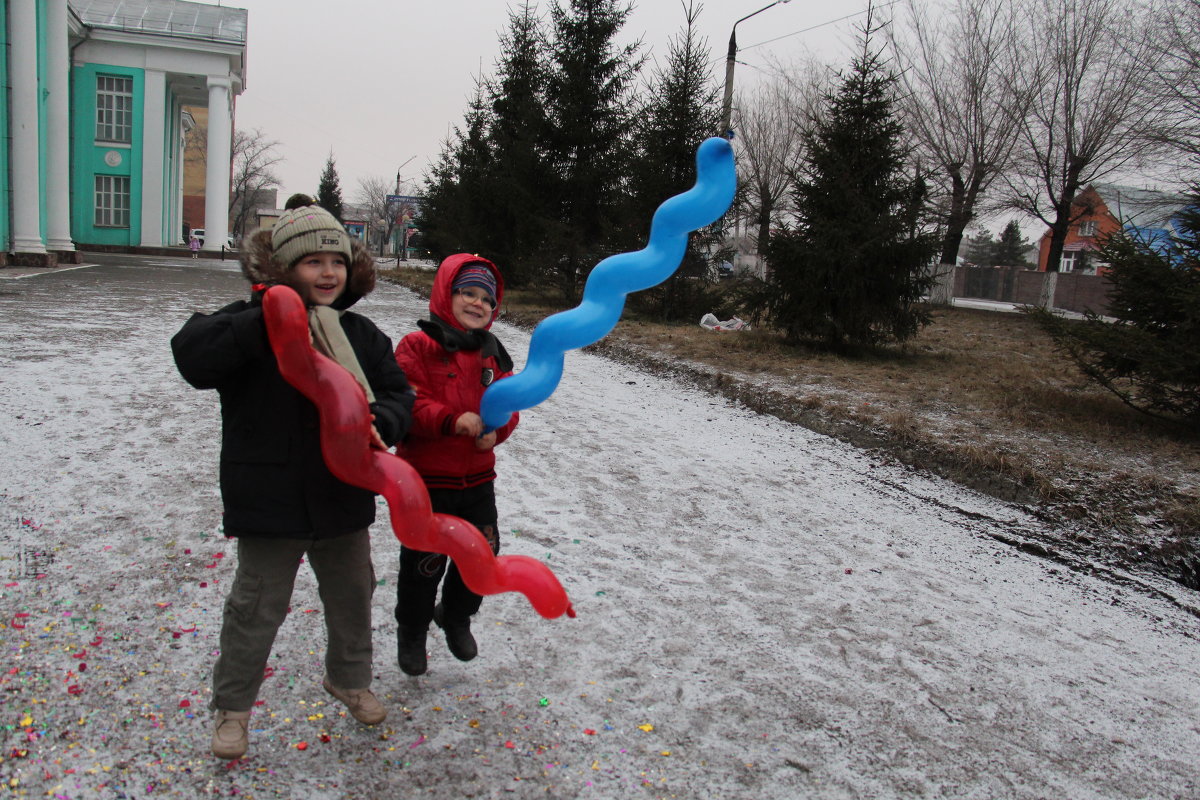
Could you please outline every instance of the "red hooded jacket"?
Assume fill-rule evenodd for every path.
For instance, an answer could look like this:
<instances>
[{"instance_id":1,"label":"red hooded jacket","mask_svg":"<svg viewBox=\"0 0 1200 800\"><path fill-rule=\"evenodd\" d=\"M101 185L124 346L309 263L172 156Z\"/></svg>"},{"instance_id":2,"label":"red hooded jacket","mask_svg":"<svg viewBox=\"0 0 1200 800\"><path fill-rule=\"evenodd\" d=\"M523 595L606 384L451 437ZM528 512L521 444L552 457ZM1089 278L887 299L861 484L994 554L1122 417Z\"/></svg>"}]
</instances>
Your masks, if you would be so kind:
<instances>
[{"instance_id":1,"label":"red hooded jacket","mask_svg":"<svg viewBox=\"0 0 1200 800\"><path fill-rule=\"evenodd\" d=\"M488 331L473 335L455 320L452 311L452 285L459 270L466 265L485 265L497 279L496 307L485 331L491 327L503 298L503 279L497 267L488 260L469 254L457 254L444 259L437 273L429 304L431 317L444 331L425 321L420 322L422 329L406 335L396 348L396 358L417 394L412 413L413 423L408 435L396 451L419 472L430 489L461 489L476 486L495 479L495 455L493 449L479 450L473 437L454 434L454 422L464 412L479 412L481 399L488 384L512 373L505 354L501 357L492 354L494 338ZM505 441L519 422L519 415L514 413L509 421L496 431L496 445Z\"/></svg>"}]
</instances>

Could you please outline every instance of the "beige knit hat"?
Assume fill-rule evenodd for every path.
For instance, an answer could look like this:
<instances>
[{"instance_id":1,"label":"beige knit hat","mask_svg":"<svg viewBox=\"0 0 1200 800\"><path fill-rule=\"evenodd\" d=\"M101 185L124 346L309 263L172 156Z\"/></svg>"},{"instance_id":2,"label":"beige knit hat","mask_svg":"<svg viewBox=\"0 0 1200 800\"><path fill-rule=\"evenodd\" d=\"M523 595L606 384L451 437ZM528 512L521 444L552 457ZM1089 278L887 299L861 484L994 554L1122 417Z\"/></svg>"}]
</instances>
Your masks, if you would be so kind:
<instances>
[{"instance_id":1,"label":"beige knit hat","mask_svg":"<svg viewBox=\"0 0 1200 800\"><path fill-rule=\"evenodd\" d=\"M273 226L271 240L274 260L286 270L302 257L317 252L335 252L343 254L348 267L352 261L351 240L344 228L331 213L319 206L311 205L285 211Z\"/></svg>"}]
</instances>

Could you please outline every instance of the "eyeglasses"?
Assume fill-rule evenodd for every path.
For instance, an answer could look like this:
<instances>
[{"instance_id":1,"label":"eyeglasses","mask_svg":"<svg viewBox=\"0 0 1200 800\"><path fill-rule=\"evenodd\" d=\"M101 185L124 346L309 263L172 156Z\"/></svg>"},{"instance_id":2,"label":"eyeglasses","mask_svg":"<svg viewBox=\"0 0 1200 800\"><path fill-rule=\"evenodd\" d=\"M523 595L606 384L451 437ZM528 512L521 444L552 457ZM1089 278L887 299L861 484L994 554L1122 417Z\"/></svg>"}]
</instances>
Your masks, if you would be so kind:
<instances>
[{"instance_id":1,"label":"eyeglasses","mask_svg":"<svg viewBox=\"0 0 1200 800\"><path fill-rule=\"evenodd\" d=\"M489 294L481 289L466 287L457 290L456 294L461 295L470 302L477 302L482 303L494 308L496 304L495 299Z\"/></svg>"}]
</instances>

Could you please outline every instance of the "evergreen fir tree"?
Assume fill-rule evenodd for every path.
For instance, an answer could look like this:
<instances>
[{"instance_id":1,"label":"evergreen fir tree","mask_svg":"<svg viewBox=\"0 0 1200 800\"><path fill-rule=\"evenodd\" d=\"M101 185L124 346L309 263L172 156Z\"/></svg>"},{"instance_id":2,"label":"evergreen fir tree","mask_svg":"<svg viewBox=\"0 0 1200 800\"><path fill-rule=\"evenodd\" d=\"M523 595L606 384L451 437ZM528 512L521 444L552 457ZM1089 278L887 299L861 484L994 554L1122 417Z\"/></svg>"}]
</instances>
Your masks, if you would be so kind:
<instances>
[{"instance_id":1,"label":"evergreen fir tree","mask_svg":"<svg viewBox=\"0 0 1200 800\"><path fill-rule=\"evenodd\" d=\"M520 9L509 13L509 28L501 43L501 57L497 67L497 77L490 86L491 118L489 137L493 155L494 208L492 214L492 252L504 271L506 284L521 287L538 277L536 266L546 263L545 242L549 213L544 194L553 174L544 157L544 145L548 131L545 102L547 76L545 35L532 6L527 1Z\"/></svg>"},{"instance_id":2,"label":"evergreen fir tree","mask_svg":"<svg viewBox=\"0 0 1200 800\"><path fill-rule=\"evenodd\" d=\"M317 204L332 214L339 222L343 222L343 205L340 184L332 152L331 151L321 175L317 195Z\"/></svg>"},{"instance_id":3,"label":"evergreen fir tree","mask_svg":"<svg viewBox=\"0 0 1200 800\"><path fill-rule=\"evenodd\" d=\"M993 266L997 263L994 259L996 253L997 243L990 231L984 228L980 228L974 234L967 237L964 242L962 252L963 259L968 263L975 266Z\"/></svg>"},{"instance_id":4,"label":"evergreen fir tree","mask_svg":"<svg viewBox=\"0 0 1200 800\"><path fill-rule=\"evenodd\" d=\"M488 133L491 125L491 115L485 97L485 86L481 78L477 83L466 118L466 132L459 134L458 159L458 186L459 202L464 214L465 224L463 233L466 238L457 252L479 253L489 258L495 256L492 241L494 225L491 212L496 188L492 178L494 165Z\"/></svg>"},{"instance_id":5,"label":"evergreen fir tree","mask_svg":"<svg viewBox=\"0 0 1200 800\"><path fill-rule=\"evenodd\" d=\"M1019 224L1016 220L1010 220L1002 232L1000 238L996 243L992 255L992 266L1030 267L1030 265L1025 255L1030 246L1029 241L1022 236Z\"/></svg>"},{"instance_id":6,"label":"evergreen fir tree","mask_svg":"<svg viewBox=\"0 0 1200 800\"><path fill-rule=\"evenodd\" d=\"M773 237L767 251L774 296L769 307L772 321L790 341L810 337L835 348L848 344L864 345L907 340L929 321L929 312L920 302L932 283L929 265L937 247L934 238L924 230L925 183L907 171L902 128L894 110L897 77L887 69L871 39L878 29L870 9L861 36L861 51L835 93L827 95L824 114L806 136L807 154L792 186L798 218L795 228Z\"/></svg>"},{"instance_id":7,"label":"evergreen fir tree","mask_svg":"<svg viewBox=\"0 0 1200 800\"><path fill-rule=\"evenodd\" d=\"M1076 361L1085 374L1133 408L1153 416L1182 422L1200 431L1200 186L1193 186L1190 207L1178 216L1179 234L1151 242L1120 231L1102 241L1099 256L1109 265L1107 275L1111 283L1109 313L1117 322L1109 322L1090 312L1084 321L1068 320L1040 307L1029 310L1060 347Z\"/></svg>"},{"instance_id":8,"label":"evergreen fir tree","mask_svg":"<svg viewBox=\"0 0 1200 800\"><path fill-rule=\"evenodd\" d=\"M439 261L449 255L462 250L455 246L463 239L460 232L463 221L458 202L457 182L458 178L457 152L453 142L447 138L442 144L438 159L425 177L425 185L418 224L424 245L434 259Z\"/></svg>"},{"instance_id":9,"label":"evergreen fir tree","mask_svg":"<svg viewBox=\"0 0 1200 800\"><path fill-rule=\"evenodd\" d=\"M466 130L455 128L453 140L444 142L439 158L426 181L425 195L418 222L423 242L437 260L458 252L476 253L490 258L494 257L489 238L494 226L491 217L491 205L494 187L491 177L492 159L487 133L491 119L484 97L482 82L478 82L465 119Z\"/></svg>"},{"instance_id":10,"label":"evergreen fir tree","mask_svg":"<svg viewBox=\"0 0 1200 800\"><path fill-rule=\"evenodd\" d=\"M554 171L554 182L546 187L545 195L552 206L552 217L547 232L547 252L555 254L554 273L561 292L568 301L574 301L590 268L612 252L626 198L623 193L629 160L630 91L640 65L640 42L619 48L614 40L633 8L616 0L558 0L551 8L552 31L546 99L550 130L547 140L547 158Z\"/></svg>"},{"instance_id":11,"label":"evergreen fir tree","mask_svg":"<svg viewBox=\"0 0 1200 800\"><path fill-rule=\"evenodd\" d=\"M645 246L653 213L663 201L692 187L696 176L696 148L719 124L718 89L712 77L711 54L705 39L699 36L696 23L701 9L688 0L683 30L671 40L665 64L652 77L635 124L635 160L630 172L630 219L625 247L635 249ZM692 234L681 266L663 284L637 296L633 301L664 319L697 318L709 309L697 310L704 302L709 273L709 251L720 241L712 226Z\"/></svg>"}]
</instances>

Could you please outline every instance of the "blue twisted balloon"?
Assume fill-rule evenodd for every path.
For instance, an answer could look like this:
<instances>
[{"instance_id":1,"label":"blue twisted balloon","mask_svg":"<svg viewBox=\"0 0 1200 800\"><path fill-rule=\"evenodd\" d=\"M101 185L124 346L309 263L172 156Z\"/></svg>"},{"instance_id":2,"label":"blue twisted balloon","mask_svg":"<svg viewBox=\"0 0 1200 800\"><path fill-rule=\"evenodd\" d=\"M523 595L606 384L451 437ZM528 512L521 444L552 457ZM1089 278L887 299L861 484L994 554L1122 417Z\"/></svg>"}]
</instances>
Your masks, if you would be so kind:
<instances>
[{"instance_id":1,"label":"blue twisted balloon","mask_svg":"<svg viewBox=\"0 0 1200 800\"><path fill-rule=\"evenodd\" d=\"M480 412L487 432L505 425L512 413L538 405L552 394L562 377L565 351L590 345L609 333L619 320L627 294L652 287L667 279L679 267L686 250L688 233L715 222L729 208L735 194L736 177L732 145L724 138L712 137L702 142L696 154L697 180L692 188L663 202L654 213L648 245L640 251L613 255L600 262L587 277L581 303L576 307L550 316L537 325L532 335L526 365L521 372L490 385L482 397Z\"/></svg>"}]
</instances>

